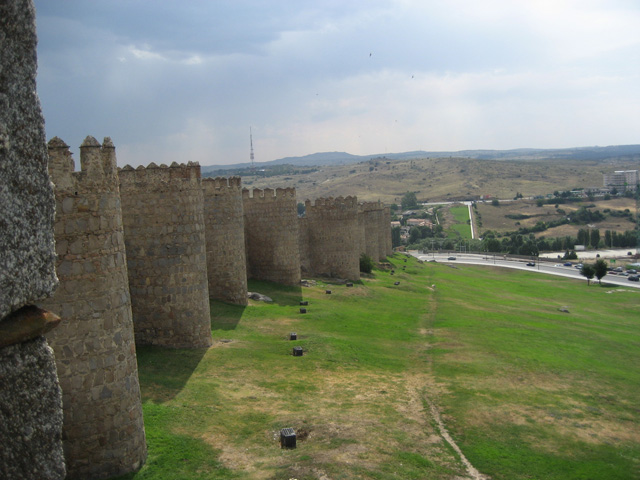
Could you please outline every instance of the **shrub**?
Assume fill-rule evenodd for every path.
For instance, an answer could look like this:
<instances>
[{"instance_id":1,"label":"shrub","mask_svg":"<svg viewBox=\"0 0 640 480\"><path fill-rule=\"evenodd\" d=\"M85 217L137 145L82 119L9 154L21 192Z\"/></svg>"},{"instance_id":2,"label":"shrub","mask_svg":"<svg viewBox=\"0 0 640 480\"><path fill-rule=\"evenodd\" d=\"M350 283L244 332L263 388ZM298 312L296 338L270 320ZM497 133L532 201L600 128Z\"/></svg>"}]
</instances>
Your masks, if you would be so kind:
<instances>
[{"instance_id":1,"label":"shrub","mask_svg":"<svg viewBox=\"0 0 640 480\"><path fill-rule=\"evenodd\" d=\"M371 257L364 253L362 253L360 257L360 272L367 273L371 273L374 265L374 263Z\"/></svg>"}]
</instances>

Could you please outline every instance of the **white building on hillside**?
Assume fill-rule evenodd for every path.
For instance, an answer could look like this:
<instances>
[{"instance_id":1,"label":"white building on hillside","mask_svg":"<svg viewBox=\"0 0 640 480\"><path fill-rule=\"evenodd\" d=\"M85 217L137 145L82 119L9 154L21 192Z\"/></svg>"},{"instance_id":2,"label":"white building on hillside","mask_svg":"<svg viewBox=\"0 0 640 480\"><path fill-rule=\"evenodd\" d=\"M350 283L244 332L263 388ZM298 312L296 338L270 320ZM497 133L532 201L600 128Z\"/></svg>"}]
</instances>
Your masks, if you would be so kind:
<instances>
[{"instance_id":1,"label":"white building on hillside","mask_svg":"<svg viewBox=\"0 0 640 480\"><path fill-rule=\"evenodd\" d=\"M624 191L628 189L634 189L634 187L640 183L640 179L638 170L627 170L625 171L616 171L611 174L603 174L603 180L605 188L615 188L621 191Z\"/></svg>"}]
</instances>

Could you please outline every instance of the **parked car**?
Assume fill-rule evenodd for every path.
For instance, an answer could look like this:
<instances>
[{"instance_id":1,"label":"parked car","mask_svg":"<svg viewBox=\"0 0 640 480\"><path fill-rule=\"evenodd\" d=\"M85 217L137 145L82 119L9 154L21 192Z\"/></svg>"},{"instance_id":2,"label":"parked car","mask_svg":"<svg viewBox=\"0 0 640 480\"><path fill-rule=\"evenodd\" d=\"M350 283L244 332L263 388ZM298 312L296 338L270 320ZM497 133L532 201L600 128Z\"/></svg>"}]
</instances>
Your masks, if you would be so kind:
<instances>
[{"instance_id":1,"label":"parked car","mask_svg":"<svg viewBox=\"0 0 640 480\"><path fill-rule=\"evenodd\" d=\"M638 273L637 270L633 269L629 269L625 271L628 273L634 275Z\"/></svg>"},{"instance_id":2,"label":"parked car","mask_svg":"<svg viewBox=\"0 0 640 480\"><path fill-rule=\"evenodd\" d=\"M447 258L449 259L448 260L452 261L457 259L456 258L455 256L451 256Z\"/></svg>"},{"instance_id":3,"label":"parked car","mask_svg":"<svg viewBox=\"0 0 640 480\"><path fill-rule=\"evenodd\" d=\"M640 281L640 276L636 275L630 275L628 278L629 281L636 281L636 282Z\"/></svg>"},{"instance_id":4,"label":"parked car","mask_svg":"<svg viewBox=\"0 0 640 480\"><path fill-rule=\"evenodd\" d=\"M525 264L528 266L535 266L535 263L533 262L529 262Z\"/></svg>"}]
</instances>

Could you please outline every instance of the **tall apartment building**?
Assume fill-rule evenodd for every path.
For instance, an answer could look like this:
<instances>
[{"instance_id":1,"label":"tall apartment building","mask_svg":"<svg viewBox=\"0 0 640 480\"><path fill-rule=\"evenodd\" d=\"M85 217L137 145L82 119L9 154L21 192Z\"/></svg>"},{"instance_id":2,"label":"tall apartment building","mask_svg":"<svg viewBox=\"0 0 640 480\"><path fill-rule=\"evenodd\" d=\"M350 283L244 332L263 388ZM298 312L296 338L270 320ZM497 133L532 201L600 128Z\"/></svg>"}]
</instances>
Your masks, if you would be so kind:
<instances>
[{"instance_id":1,"label":"tall apartment building","mask_svg":"<svg viewBox=\"0 0 640 480\"><path fill-rule=\"evenodd\" d=\"M621 191L624 191L628 189L632 189L640 183L639 170L627 170L625 171L616 171L611 174L603 174L603 179L604 187L609 188L615 188Z\"/></svg>"}]
</instances>

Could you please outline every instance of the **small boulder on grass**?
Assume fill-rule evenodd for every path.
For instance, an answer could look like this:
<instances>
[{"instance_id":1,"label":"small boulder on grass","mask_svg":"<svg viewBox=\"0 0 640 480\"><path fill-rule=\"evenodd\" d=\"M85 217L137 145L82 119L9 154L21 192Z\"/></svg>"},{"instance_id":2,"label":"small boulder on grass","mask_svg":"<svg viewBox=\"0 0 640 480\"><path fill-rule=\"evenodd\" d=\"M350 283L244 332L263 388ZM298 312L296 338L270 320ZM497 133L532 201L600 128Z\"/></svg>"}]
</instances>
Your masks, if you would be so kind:
<instances>
[{"instance_id":1,"label":"small boulder on grass","mask_svg":"<svg viewBox=\"0 0 640 480\"><path fill-rule=\"evenodd\" d=\"M559 308L559 311L565 313L570 313L568 308L567 306L563 306Z\"/></svg>"},{"instance_id":2,"label":"small boulder on grass","mask_svg":"<svg viewBox=\"0 0 640 480\"><path fill-rule=\"evenodd\" d=\"M273 302L273 300L269 297L265 295L255 292L248 292L248 298L252 299L252 300L268 302Z\"/></svg>"}]
</instances>

